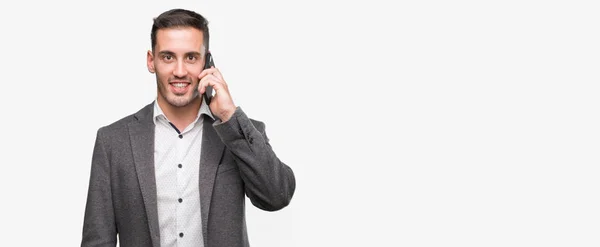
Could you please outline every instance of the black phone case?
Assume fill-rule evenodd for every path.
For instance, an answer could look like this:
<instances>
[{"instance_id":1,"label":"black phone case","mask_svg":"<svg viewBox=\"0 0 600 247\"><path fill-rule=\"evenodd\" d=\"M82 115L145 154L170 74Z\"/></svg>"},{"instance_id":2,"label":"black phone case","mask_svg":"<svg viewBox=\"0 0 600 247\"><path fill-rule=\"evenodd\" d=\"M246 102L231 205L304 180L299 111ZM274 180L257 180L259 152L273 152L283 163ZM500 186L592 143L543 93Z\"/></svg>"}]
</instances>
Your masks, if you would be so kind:
<instances>
[{"instance_id":1,"label":"black phone case","mask_svg":"<svg viewBox=\"0 0 600 247\"><path fill-rule=\"evenodd\" d=\"M203 95L205 102L209 105L211 101L213 93L213 87L211 86L207 86L206 89L205 93ZM208 52L205 57L205 64L204 69L207 69L212 67L213 65L214 67L214 62L212 56L210 52Z\"/></svg>"}]
</instances>

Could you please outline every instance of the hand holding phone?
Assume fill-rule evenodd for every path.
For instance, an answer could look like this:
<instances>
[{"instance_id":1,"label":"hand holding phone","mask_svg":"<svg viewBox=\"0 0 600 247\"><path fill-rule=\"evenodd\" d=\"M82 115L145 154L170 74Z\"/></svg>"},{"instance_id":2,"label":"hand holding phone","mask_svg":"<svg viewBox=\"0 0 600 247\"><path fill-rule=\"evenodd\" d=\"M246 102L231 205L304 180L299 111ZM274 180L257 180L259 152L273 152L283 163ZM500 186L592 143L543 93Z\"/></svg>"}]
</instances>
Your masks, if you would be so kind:
<instances>
[{"instance_id":1,"label":"hand holding phone","mask_svg":"<svg viewBox=\"0 0 600 247\"><path fill-rule=\"evenodd\" d=\"M235 105L228 90L227 85L218 69L214 68L214 62L211 53L207 52L205 59L204 71L199 74L200 81L205 79L204 93L202 93L203 101L205 101L214 117L225 122L232 116L236 109ZM218 91L218 94L216 102L211 102L213 98L213 91ZM202 92L200 82L198 90ZM209 73L208 69L210 69L210 76ZM214 86L210 86L211 83ZM216 86L217 90L214 90Z\"/></svg>"}]
</instances>

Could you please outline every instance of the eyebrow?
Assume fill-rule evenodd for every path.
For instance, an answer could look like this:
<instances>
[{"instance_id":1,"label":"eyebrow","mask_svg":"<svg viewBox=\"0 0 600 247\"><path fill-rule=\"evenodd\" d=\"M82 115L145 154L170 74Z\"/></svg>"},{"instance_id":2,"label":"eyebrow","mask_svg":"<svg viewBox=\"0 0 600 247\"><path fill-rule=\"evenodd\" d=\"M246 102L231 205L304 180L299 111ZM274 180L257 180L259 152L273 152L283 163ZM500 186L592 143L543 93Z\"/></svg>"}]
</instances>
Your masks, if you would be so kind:
<instances>
[{"instance_id":1,"label":"eyebrow","mask_svg":"<svg viewBox=\"0 0 600 247\"><path fill-rule=\"evenodd\" d=\"M163 55L167 55L176 56L176 54L174 52L170 51L161 51L160 50L159 55L165 56ZM186 56L192 55L201 57L201 53L199 52L188 52L183 55Z\"/></svg>"},{"instance_id":2,"label":"eyebrow","mask_svg":"<svg viewBox=\"0 0 600 247\"><path fill-rule=\"evenodd\" d=\"M174 52L168 51L161 51L157 54L162 55L169 55L174 56L175 54Z\"/></svg>"},{"instance_id":3,"label":"eyebrow","mask_svg":"<svg viewBox=\"0 0 600 247\"><path fill-rule=\"evenodd\" d=\"M186 56L191 55L197 56L201 56L201 53L199 52L189 52L185 54Z\"/></svg>"}]
</instances>

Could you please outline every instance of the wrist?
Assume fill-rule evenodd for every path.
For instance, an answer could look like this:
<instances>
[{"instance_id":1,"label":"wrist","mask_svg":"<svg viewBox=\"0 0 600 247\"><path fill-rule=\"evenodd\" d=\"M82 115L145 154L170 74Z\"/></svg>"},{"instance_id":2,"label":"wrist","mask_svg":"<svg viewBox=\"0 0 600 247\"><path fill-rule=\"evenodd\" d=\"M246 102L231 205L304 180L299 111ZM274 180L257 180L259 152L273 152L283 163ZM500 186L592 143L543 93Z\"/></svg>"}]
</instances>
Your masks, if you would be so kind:
<instances>
[{"instance_id":1,"label":"wrist","mask_svg":"<svg viewBox=\"0 0 600 247\"><path fill-rule=\"evenodd\" d=\"M224 122L228 121L234 114L237 108L234 106L225 110L221 111L220 116L221 114L221 121Z\"/></svg>"}]
</instances>

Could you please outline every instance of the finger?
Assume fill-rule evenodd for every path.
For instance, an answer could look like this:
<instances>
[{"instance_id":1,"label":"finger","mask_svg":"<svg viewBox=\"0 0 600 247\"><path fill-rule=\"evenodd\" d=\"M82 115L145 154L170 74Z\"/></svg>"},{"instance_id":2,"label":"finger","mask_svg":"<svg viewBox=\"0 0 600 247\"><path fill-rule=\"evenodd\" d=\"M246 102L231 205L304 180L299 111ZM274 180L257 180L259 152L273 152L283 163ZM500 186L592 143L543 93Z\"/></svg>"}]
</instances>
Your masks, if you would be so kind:
<instances>
[{"instance_id":1,"label":"finger","mask_svg":"<svg viewBox=\"0 0 600 247\"><path fill-rule=\"evenodd\" d=\"M200 82L208 80L212 80L218 83L224 84L224 81L220 80L219 78L212 74L209 74L205 76L200 80Z\"/></svg>"},{"instance_id":2,"label":"finger","mask_svg":"<svg viewBox=\"0 0 600 247\"><path fill-rule=\"evenodd\" d=\"M210 85L213 89L213 95L217 95L218 93L219 92L224 89L223 84L218 82L218 81L210 79L203 81L199 86L199 92L200 94L204 94L206 92L206 88Z\"/></svg>"},{"instance_id":3,"label":"finger","mask_svg":"<svg viewBox=\"0 0 600 247\"><path fill-rule=\"evenodd\" d=\"M215 71L213 73L207 75L206 78L208 75L212 76L214 76L215 79L216 77L217 82L222 83L224 87L228 87L227 83L224 80L218 69L212 66L211 71Z\"/></svg>"},{"instance_id":4,"label":"finger","mask_svg":"<svg viewBox=\"0 0 600 247\"><path fill-rule=\"evenodd\" d=\"M219 84L220 86L218 87L224 87L221 85L225 83L224 82L220 80L215 76L211 74L209 74L205 76L199 81L199 84L198 89L200 94L202 94L205 92L205 88L210 85L210 86L216 87L213 85Z\"/></svg>"},{"instance_id":5,"label":"finger","mask_svg":"<svg viewBox=\"0 0 600 247\"><path fill-rule=\"evenodd\" d=\"M209 79L205 77L203 79L199 81L198 90L200 94L204 94L206 89L207 84L208 86L208 81Z\"/></svg>"},{"instance_id":6,"label":"finger","mask_svg":"<svg viewBox=\"0 0 600 247\"><path fill-rule=\"evenodd\" d=\"M222 81L224 81L224 79L219 69L213 66L213 67L210 68L214 68L214 72L211 73L214 75Z\"/></svg>"},{"instance_id":7,"label":"finger","mask_svg":"<svg viewBox=\"0 0 600 247\"><path fill-rule=\"evenodd\" d=\"M199 79L201 79L207 75L210 74L214 73L215 70L213 66L212 68L204 69L198 76Z\"/></svg>"},{"instance_id":8,"label":"finger","mask_svg":"<svg viewBox=\"0 0 600 247\"><path fill-rule=\"evenodd\" d=\"M227 91L225 86L224 85L222 81L214 80L210 80L208 83L213 89L214 96L217 97L217 95L222 95L224 94L220 92L224 92Z\"/></svg>"}]
</instances>

